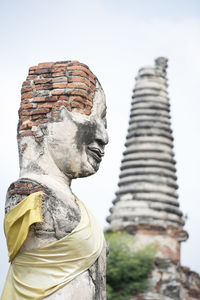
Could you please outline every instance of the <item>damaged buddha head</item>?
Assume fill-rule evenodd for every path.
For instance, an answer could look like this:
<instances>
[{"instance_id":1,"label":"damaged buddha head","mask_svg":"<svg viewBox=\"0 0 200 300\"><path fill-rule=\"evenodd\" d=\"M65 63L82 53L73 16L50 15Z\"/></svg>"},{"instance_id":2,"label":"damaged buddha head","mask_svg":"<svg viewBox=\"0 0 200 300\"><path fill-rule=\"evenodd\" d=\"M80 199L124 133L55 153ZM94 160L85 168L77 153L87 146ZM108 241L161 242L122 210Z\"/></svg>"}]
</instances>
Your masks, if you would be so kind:
<instances>
[{"instance_id":1,"label":"damaged buddha head","mask_svg":"<svg viewBox=\"0 0 200 300\"><path fill-rule=\"evenodd\" d=\"M21 103L19 111L18 136L18 143L20 158L20 167L22 174L27 174L31 171L37 173L48 173L53 165L70 179L88 176L95 173L98 169L103 156L105 146L108 142L108 137L106 129L106 105L104 92L98 80L87 66L77 61L63 61L65 62L47 63L43 63L29 69L29 74L22 86L22 90ZM46 164L46 167L40 167Z\"/></svg>"}]
</instances>

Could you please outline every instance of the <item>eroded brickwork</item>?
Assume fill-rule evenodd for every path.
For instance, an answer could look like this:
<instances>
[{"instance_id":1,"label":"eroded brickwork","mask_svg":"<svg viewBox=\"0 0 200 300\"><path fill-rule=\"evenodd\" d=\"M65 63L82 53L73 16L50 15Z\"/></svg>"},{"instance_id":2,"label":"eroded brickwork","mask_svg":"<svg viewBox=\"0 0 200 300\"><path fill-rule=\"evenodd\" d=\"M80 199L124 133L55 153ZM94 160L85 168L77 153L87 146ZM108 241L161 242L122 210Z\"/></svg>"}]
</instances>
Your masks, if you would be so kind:
<instances>
[{"instance_id":1,"label":"eroded brickwork","mask_svg":"<svg viewBox=\"0 0 200 300\"><path fill-rule=\"evenodd\" d=\"M179 268L180 274L180 279L182 287L182 295L183 295L182 299L184 299L191 300L200 299L200 275L197 273L190 270L189 268L185 267L181 267ZM184 297L185 294L185 299Z\"/></svg>"},{"instance_id":2,"label":"eroded brickwork","mask_svg":"<svg viewBox=\"0 0 200 300\"><path fill-rule=\"evenodd\" d=\"M37 66L34 66L29 69L29 74L23 84L21 91L21 103L19 111L18 138L26 136L35 136L35 140L40 143L43 139L43 136L39 133L40 125L49 122L59 121L61 107L65 107L70 111L74 110L75 111L83 114L90 115L94 97L96 84L97 79L87 66L77 61L64 61L60 62L41 63Z\"/></svg>"},{"instance_id":3,"label":"eroded brickwork","mask_svg":"<svg viewBox=\"0 0 200 300\"><path fill-rule=\"evenodd\" d=\"M200 276L196 272L192 272L189 268L185 267L181 267L179 264L175 264L170 261L157 260L154 269L152 273L152 277L150 280L148 288L145 292L131 298L131 300L172 300L170 299L179 300L200 300Z\"/></svg>"},{"instance_id":4,"label":"eroded brickwork","mask_svg":"<svg viewBox=\"0 0 200 300\"><path fill-rule=\"evenodd\" d=\"M5 209L5 214L12 208L14 207L25 198L31 194L35 192L42 191L44 192L44 189L39 184L34 182L30 182L30 180L21 179L11 184L7 192L7 199Z\"/></svg>"}]
</instances>

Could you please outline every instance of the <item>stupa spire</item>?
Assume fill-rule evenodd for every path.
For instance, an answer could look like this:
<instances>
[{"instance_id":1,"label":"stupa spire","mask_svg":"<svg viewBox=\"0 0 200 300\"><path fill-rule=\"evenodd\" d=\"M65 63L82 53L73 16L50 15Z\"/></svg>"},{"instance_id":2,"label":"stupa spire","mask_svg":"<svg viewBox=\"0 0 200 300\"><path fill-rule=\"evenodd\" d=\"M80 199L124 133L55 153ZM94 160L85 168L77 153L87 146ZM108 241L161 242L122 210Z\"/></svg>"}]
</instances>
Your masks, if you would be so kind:
<instances>
[{"instance_id":1,"label":"stupa spire","mask_svg":"<svg viewBox=\"0 0 200 300\"><path fill-rule=\"evenodd\" d=\"M184 221L179 207L177 189L176 163L174 158L173 143L173 137L171 127L170 107L167 88L168 87L166 73L168 59L163 57L158 57L155 61L155 66L141 68L138 73L132 99L128 133L126 137L125 149L121 164L118 187L116 197L110 210L112 214L106 219L110 224L110 228L118 228L127 230L135 235L140 239L149 236L155 235L161 247L162 257L169 258L179 262L179 242L186 239L187 235L183 230Z\"/></svg>"},{"instance_id":2,"label":"stupa spire","mask_svg":"<svg viewBox=\"0 0 200 300\"><path fill-rule=\"evenodd\" d=\"M158 57L155 61L155 66L141 68L138 73L132 99L128 132L125 145L119 178L118 189L116 193L116 197L113 202L113 206L110 210L111 213L107 220L110 224L110 229L125 230L132 234L134 238L133 249L142 248L150 244L155 245L156 251L156 256L154 265L147 289L144 292L130 299L153 300L163 299L168 300L172 299L195 300L199 299L200 291L200 276L196 273L185 267L181 267L180 262L180 242L186 240L188 236L183 229L184 221L179 206L177 190L176 163L174 158L173 143L173 136L171 128L170 113L170 107L167 88L168 87L166 73L168 60L163 57Z\"/></svg>"}]
</instances>

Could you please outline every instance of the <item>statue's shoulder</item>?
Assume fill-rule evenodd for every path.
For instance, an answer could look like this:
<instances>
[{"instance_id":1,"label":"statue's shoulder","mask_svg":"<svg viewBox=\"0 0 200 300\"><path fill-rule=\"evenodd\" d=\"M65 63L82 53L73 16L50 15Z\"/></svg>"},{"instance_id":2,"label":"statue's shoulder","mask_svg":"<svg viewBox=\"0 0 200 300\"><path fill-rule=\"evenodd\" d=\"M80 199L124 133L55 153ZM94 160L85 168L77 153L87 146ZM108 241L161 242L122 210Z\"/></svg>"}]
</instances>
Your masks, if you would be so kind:
<instances>
[{"instance_id":1,"label":"statue's shoulder","mask_svg":"<svg viewBox=\"0 0 200 300\"><path fill-rule=\"evenodd\" d=\"M46 189L39 183L30 179L26 178L21 179L21 178L16 181L12 183L11 184L8 189L7 191L5 207L5 213L7 213L9 211L21 201L25 198L31 194L35 192L42 191L46 193L47 193Z\"/></svg>"},{"instance_id":2,"label":"statue's shoulder","mask_svg":"<svg viewBox=\"0 0 200 300\"><path fill-rule=\"evenodd\" d=\"M77 226L80 221L81 216L79 210L78 205L70 201L64 201L64 199L58 197L55 191L54 191L45 185L38 182L29 178L21 178L11 184L8 189L6 198L5 211L5 215L14 207L29 195L39 191L43 191L42 212L44 222L35 224L31 226L31 230L35 230L35 234L43 232L48 232L54 234L56 239L60 239L70 232Z\"/></svg>"}]
</instances>

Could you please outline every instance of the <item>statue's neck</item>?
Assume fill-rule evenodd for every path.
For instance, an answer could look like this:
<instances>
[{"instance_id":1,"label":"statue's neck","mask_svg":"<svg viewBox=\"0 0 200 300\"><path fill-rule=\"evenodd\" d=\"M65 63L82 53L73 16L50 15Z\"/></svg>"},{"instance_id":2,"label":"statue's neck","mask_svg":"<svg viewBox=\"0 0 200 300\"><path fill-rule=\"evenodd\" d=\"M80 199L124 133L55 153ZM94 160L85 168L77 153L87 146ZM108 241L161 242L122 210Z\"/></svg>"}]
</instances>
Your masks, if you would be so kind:
<instances>
[{"instance_id":1,"label":"statue's neck","mask_svg":"<svg viewBox=\"0 0 200 300\"><path fill-rule=\"evenodd\" d=\"M71 180L69 177L59 170L51 156L46 150L46 152L41 154L35 151L35 153L30 153L33 155L29 156L24 156L21 162L20 171L20 178L28 178L36 181L39 182L44 185L48 186L57 193L63 193L68 194L70 198L72 196L72 192L70 187L71 185Z\"/></svg>"}]
</instances>

